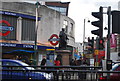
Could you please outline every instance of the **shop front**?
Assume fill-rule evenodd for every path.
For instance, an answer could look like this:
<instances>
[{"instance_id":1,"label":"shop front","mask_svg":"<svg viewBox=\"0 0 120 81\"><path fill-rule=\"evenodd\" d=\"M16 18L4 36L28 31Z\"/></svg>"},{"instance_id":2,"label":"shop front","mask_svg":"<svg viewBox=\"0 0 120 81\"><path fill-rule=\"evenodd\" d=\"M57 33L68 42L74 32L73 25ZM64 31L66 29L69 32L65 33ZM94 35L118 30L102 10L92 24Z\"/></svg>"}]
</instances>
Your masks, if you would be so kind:
<instances>
[{"instance_id":1,"label":"shop front","mask_svg":"<svg viewBox=\"0 0 120 81\"><path fill-rule=\"evenodd\" d=\"M31 61L37 60L37 64L39 64L41 60L39 59L42 59L42 56L47 56L47 52L46 49L55 49L53 47L45 46L39 46L38 44L37 48L38 48L36 57L34 57L34 45L25 44L21 44L9 43L0 43L0 47L2 47L2 59L15 59L27 62L27 63Z\"/></svg>"}]
</instances>

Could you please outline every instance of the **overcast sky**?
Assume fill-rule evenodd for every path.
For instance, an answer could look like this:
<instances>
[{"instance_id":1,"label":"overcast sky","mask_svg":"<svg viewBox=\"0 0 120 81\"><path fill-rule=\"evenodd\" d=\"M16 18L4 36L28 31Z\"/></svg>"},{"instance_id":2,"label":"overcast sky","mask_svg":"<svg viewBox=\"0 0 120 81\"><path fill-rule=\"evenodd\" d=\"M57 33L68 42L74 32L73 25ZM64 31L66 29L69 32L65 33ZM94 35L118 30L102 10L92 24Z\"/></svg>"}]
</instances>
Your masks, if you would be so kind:
<instances>
[{"instance_id":1,"label":"overcast sky","mask_svg":"<svg viewBox=\"0 0 120 81\"><path fill-rule=\"evenodd\" d=\"M85 26L86 24L85 28L86 32L85 30L85 36L88 37L92 37L92 36L96 37L95 35L91 34L91 30L97 29L97 27L92 26L90 22L89 24L87 21L89 19L90 21L94 21L98 20L96 19L92 16L91 17L91 12L97 12L99 11L99 7L101 6L106 7L111 6L111 9L114 10L118 10L118 4L119 0L62 0L62 2L65 1L69 1L71 2L69 6L69 15L67 15L75 21L75 41L78 42L83 42L83 35L84 19L86 20ZM105 18L104 16L104 26L107 26L107 21L106 23L107 19L107 15L105 14L104 14ZM104 12L108 11L107 10L107 8L104 8ZM106 36L107 31L105 32L104 30L104 35Z\"/></svg>"}]
</instances>

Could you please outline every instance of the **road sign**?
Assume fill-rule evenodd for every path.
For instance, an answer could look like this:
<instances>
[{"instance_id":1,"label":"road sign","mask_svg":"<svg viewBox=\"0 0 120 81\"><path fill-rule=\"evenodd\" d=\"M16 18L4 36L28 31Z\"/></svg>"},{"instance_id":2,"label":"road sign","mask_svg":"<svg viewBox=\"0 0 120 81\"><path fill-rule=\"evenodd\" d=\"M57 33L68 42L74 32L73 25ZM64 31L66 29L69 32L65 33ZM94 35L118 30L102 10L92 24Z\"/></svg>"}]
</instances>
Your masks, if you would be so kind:
<instances>
[{"instance_id":1,"label":"road sign","mask_svg":"<svg viewBox=\"0 0 120 81\"><path fill-rule=\"evenodd\" d=\"M5 33L1 32L0 31L0 36L7 36L13 29L14 28L9 26L11 26L9 22L5 20L0 20L0 24L3 23L4 23L8 26L1 26L1 28L0 29L5 30L7 31Z\"/></svg>"},{"instance_id":2,"label":"road sign","mask_svg":"<svg viewBox=\"0 0 120 81\"><path fill-rule=\"evenodd\" d=\"M54 34L53 34L49 37L51 38L47 40L50 41L50 45L51 43L54 47L55 46L59 43L59 39L58 35Z\"/></svg>"},{"instance_id":3,"label":"road sign","mask_svg":"<svg viewBox=\"0 0 120 81\"><path fill-rule=\"evenodd\" d=\"M95 52L95 55L97 55L99 54L99 50L95 50L94 54Z\"/></svg>"}]
</instances>

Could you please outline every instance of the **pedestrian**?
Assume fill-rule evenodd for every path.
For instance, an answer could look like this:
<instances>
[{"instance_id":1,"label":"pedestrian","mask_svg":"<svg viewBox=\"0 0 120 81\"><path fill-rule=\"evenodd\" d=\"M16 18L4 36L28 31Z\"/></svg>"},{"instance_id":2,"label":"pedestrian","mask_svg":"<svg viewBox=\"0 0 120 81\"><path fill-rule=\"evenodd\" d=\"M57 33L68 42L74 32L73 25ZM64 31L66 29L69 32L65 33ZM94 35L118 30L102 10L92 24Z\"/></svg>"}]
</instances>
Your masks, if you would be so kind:
<instances>
[{"instance_id":1,"label":"pedestrian","mask_svg":"<svg viewBox=\"0 0 120 81\"><path fill-rule=\"evenodd\" d=\"M58 58L57 56L55 61L54 59L54 65L56 66L60 66L60 64L61 64L59 59ZM57 78L57 73L55 72L53 73L54 77L54 80L58 79ZM58 69L60 68L56 68L54 69Z\"/></svg>"},{"instance_id":2,"label":"pedestrian","mask_svg":"<svg viewBox=\"0 0 120 81\"><path fill-rule=\"evenodd\" d=\"M82 58L80 56L80 58L77 62L78 67L79 66L82 65Z\"/></svg>"},{"instance_id":3,"label":"pedestrian","mask_svg":"<svg viewBox=\"0 0 120 81\"><path fill-rule=\"evenodd\" d=\"M30 66L34 65L33 60L32 58L29 63L29 65L32 65Z\"/></svg>"},{"instance_id":4,"label":"pedestrian","mask_svg":"<svg viewBox=\"0 0 120 81\"><path fill-rule=\"evenodd\" d=\"M70 66L75 66L75 60L73 58L70 62ZM72 67L71 69L75 70L76 69Z\"/></svg>"},{"instance_id":5,"label":"pedestrian","mask_svg":"<svg viewBox=\"0 0 120 81\"><path fill-rule=\"evenodd\" d=\"M75 57L74 63L75 61L74 65L75 64L76 67L77 65L77 59Z\"/></svg>"},{"instance_id":6,"label":"pedestrian","mask_svg":"<svg viewBox=\"0 0 120 81\"><path fill-rule=\"evenodd\" d=\"M41 66L45 66L46 64L46 57L44 55L43 58L41 62ZM41 67L41 69L45 69L45 67Z\"/></svg>"},{"instance_id":7,"label":"pedestrian","mask_svg":"<svg viewBox=\"0 0 120 81\"><path fill-rule=\"evenodd\" d=\"M57 57L55 61L54 62L55 67L56 66L60 66L60 62ZM57 69L59 69L58 67Z\"/></svg>"},{"instance_id":8,"label":"pedestrian","mask_svg":"<svg viewBox=\"0 0 120 81\"><path fill-rule=\"evenodd\" d=\"M56 60L54 62L55 66L60 66L60 62L57 57Z\"/></svg>"},{"instance_id":9,"label":"pedestrian","mask_svg":"<svg viewBox=\"0 0 120 81\"><path fill-rule=\"evenodd\" d=\"M70 62L70 65L73 66L75 65L75 62L73 58Z\"/></svg>"}]
</instances>

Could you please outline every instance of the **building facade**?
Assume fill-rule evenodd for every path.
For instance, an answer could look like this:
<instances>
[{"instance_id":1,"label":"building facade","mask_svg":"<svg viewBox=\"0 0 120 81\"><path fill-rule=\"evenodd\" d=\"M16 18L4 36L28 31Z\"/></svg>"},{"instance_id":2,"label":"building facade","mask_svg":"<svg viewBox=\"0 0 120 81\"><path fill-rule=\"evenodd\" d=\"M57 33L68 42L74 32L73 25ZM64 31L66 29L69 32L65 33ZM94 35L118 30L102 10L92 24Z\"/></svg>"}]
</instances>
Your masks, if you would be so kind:
<instances>
[{"instance_id":1,"label":"building facade","mask_svg":"<svg viewBox=\"0 0 120 81\"><path fill-rule=\"evenodd\" d=\"M57 45L55 46L51 45L49 41L48 40L52 34L60 35L59 34L59 33L63 27L66 28L66 32L69 38L68 45L68 49L72 49L74 46L75 40L74 31L75 27L74 24L75 24L73 20L66 16L60 15L62 14L54 10L50 9L45 6L40 6L38 9L38 19L37 38L37 55L34 55L35 40L36 18L36 5L34 4L22 2L1 2L0 11L1 18L0 23L0 31L1 29L0 35L1 39L0 40L0 45L2 48L1 55L2 53L2 58L6 58L15 59L15 57L20 55L22 56L26 56L26 58L31 59L36 59L37 61L38 66L44 55L45 57L48 52L46 51L49 49L54 49L59 46ZM50 57L50 58L54 59L54 57L53 53ZM71 53L72 55L72 50Z\"/></svg>"}]
</instances>

